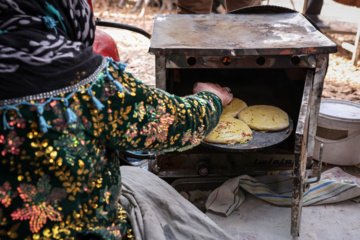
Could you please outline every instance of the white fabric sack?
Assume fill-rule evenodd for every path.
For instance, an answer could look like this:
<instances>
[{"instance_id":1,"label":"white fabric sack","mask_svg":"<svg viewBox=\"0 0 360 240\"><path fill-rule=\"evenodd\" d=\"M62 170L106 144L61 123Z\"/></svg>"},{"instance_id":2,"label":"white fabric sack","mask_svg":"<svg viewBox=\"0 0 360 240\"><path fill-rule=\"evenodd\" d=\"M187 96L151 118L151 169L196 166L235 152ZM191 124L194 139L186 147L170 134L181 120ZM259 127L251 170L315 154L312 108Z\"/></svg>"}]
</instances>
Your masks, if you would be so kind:
<instances>
[{"instance_id":1,"label":"white fabric sack","mask_svg":"<svg viewBox=\"0 0 360 240\"><path fill-rule=\"evenodd\" d=\"M245 199L245 191L261 199L276 205L287 206L291 206L292 194L292 185L293 179L291 176L275 175L263 176L254 178L246 175L242 175L231 179L227 181L221 186L213 191L209 196L206 202L206 209L228 216L238 208ZM333 203L351 199L359 203L360 199L360 179L346 173L339 168L335 167L322 173L320 181L314 184L311 184L309 189L303 194L303 206Z\"/></svg>"}]
</instances>

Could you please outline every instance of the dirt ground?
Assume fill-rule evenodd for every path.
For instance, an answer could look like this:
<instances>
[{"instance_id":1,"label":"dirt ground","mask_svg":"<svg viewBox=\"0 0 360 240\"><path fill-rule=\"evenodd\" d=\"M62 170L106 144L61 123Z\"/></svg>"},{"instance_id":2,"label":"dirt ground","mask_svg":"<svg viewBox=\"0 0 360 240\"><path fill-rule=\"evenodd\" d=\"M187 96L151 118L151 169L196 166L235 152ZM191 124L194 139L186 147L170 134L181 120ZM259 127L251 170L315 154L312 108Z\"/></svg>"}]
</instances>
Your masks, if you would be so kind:
<instances>
[{"instance_id":1,"label":"dirt ground","mask_svg":"<svg viewBox=\"0 0 360 240\"><path fill-rule=\"evenodd\" d=\"M128 64L127 71L131 72L138 78L148 84L154 85L155 79L155 58L148 53L150 44L150 40L139 34L124 30L119 30L101 27L107 32L116 40L120 55L121 61ZM360 103L360 61L357 68L351 64L351 53L339 47L338 52L330 55L330 62L324 86L323 94L323 98L330 98L343 99ZM135 1L126 1L124 8L119 8L116 2L110 3L106 0L97 0L94 4L94 15L104 21L118 22L138 27L150 33L152 32L153 18L154 14L169 14L169 11L161 12L160 8L155 6L154 7L148 6L143 17L139 17L140 9L133 12ZM329 11L333 11L331 8L337 9L344 8L342 5L338 8L338 6L329 0L325 0L326 8L324 5L323 10L329 9ZM270 4L289 7L290 1L280 0L270 0ZM337 38L344 39L353 43L355 39L355 35L336 35ZM301 1L295 0L297 10L301 8ZM345 12L349 13L349 10L345 7ZM172 12L175 13L175 6Z\"/></svg>"}]
</instances>

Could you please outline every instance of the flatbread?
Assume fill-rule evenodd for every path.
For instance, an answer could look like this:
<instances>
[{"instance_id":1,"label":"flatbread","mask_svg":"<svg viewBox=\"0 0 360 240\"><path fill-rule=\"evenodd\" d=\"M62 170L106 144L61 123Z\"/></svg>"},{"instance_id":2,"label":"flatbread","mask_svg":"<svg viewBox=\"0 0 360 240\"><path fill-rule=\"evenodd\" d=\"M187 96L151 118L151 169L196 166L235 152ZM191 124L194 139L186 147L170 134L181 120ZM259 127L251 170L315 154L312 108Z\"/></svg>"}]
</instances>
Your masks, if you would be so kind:
<instances>
[{"instance_id":1,"label":"flatbread","mask_svg":"<svg viewBox=\"0 0 360 240\"><path fill-rule=\"evenodd\" d=\"M254 105L244 109L238 114L238 118L243 121L252 129L260 131L279 131L285 129L289 126L289 121L288 114L279 108L274 106L264 105Z\"/></svg>"},{"instance_id":2,"label":"flatbread","mask_svg":"<svg viewBox=\"0 0 360 240\"><path fill-rule=\"evenodd\" d=\"M231 104L226 105L223 109L222 115L220 116L229 116L236 117L240 111L247 107L247 104L243 101L238 98L233 98L233 100L229 103Z\"/></svg>"},{"instance_id":3,"label":"flatbread","mask_svg":"<svg viewBox=\"0 0 360 240\"><path fill-rule=\"evenodd\" d=\"M238 119L234 118L230 116L221 116L218 124L204 139L204 141L213 143L230 144L240 143L244 143L251 139L252 139L252 132L250 128L242 121Z\"/></svg>"}]
</instances>

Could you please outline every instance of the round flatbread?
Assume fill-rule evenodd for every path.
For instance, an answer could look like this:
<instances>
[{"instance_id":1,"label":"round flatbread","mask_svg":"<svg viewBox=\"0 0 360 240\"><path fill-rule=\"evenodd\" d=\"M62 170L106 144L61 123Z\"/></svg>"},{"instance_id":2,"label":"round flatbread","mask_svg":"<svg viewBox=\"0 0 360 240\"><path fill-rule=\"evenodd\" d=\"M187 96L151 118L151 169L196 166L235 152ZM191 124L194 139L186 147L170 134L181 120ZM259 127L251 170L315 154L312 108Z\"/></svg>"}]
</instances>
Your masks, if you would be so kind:
<instances>
[{"instance_id":1,"label":"round flatbread","mask_svg":"<svg viewBox=\"0 0 360 240\"><path fill-rule=\"evenodd\" d=\"M289 121L288 114L279 108L274 106L264 105L254 105L244 109L238 114L238 118L246 123L252 129L260 131L279 131L285 129L289 126Z\"/></svg>"},{"instance_id":2,"label":"round flatbread","mask_svg":"<svg viewBox=\"0 0 360 240\"><path fill-rule=\"evenodd\" d=\"M234 118L230 116L225 117L221 116L218 124L204 139L204 141L214 143L231 144L240 143L244 143L251 139L252 139L252 132L250 128L242 121L238 119Z\"/></svg>"},{"instance_id":3,"label":"round flatbread","mask_svg":"<svg viewBox=\"0 0 360 240\"><path fill-rule=\"evenodd\" d=\"M233 100L227 105L223 108L223 111L221 116L229 116L236 117L240 111L247 107L247 104L243 101L238 98L233 98Z\"/></svg>"}]
</instances>

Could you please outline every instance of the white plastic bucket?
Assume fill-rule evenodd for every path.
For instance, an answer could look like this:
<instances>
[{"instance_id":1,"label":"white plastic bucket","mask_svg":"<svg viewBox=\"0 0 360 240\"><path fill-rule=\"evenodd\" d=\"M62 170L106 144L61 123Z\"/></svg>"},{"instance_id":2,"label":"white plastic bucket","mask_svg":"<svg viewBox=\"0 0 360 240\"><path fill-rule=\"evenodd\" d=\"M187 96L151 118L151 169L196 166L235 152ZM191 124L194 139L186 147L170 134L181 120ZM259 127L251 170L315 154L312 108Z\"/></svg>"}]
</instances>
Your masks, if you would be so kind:
<instances>
[{"instance_id":1,"label":"white plastic bucket","mask_svg":"<svg viewBox=\"0 0 360 240\"><path fill-rule=\"evenodd\" d=\"M322 99L319 112L317 133L315 137L314 159L319 160L320 145L323 143L323 162L324 162L336 165L355 165L360 163L360 104L354 102L335 99Z\"/></svg>"}]
</instances>

